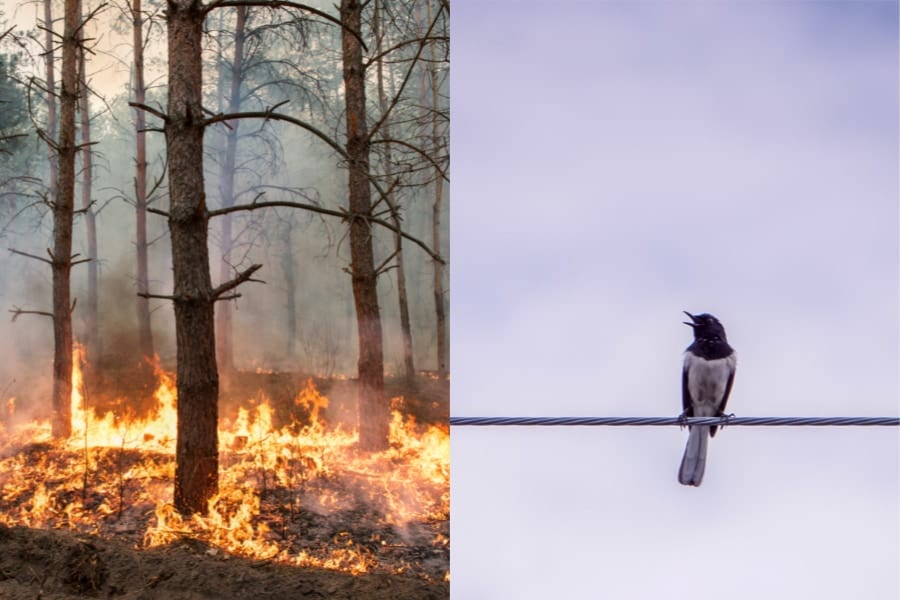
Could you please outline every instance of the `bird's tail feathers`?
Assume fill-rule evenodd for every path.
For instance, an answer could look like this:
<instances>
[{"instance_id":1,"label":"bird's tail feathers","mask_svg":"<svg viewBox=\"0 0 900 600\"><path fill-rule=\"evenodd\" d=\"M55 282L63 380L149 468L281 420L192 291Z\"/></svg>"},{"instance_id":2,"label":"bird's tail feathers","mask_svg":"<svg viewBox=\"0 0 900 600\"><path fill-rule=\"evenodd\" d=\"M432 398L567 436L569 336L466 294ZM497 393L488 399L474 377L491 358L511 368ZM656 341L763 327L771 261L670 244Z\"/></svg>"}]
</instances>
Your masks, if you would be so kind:
<instances>
[{"instance_id":1,"label":"bird's tail feathers","mask_svg":"<svg viewBox=\"0 0 900 600\"><path fill-rule=\"evenodd\" d=\"M710 426L695 426L690 429L689 436L679 471L678 479L681 484L686 485L699 486L702 481L705 469L708 442L710 430Z\"/></svg>"}]
</instances>

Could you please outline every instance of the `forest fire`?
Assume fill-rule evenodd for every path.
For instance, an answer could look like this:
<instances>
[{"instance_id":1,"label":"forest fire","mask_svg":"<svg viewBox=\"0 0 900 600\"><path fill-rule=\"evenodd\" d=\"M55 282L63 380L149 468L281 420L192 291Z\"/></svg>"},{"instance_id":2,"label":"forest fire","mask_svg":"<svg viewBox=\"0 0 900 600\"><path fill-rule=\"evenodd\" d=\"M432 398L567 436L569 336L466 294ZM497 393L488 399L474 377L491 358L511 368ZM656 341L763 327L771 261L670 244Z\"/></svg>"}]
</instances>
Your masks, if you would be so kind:
<instances>
[{"instance_id":1,"label":"forest fire","mask_svg":"<svg viewBox=\"0 0 900 600\"><path fill-rule=\"evenodd\" d=\"M15 423L15 402L10 398L0 430L0 523L48 529L63 529L128 540L138 547L149 548L192 539L208 545L208 555L234 555L289 564L320 567L357 574L369 572L408 573L432 580L447 580L449 571L449 435L446 428L420 424L394 409L389 450L366 455L356 451L357 433L341 425L329 425L324 418L329 402L308 379L289 408L275 407L264 395L239 408L233 418L219 420L220 471L219 494L210 500L208 514L183 517L172 506L175 440L175 386L172 376L157 365L153 408L140 417L122 401L115 412L95 413L82 381L83 350L75 350L72 402L73 435L64 443L52 442L49 422ZM403 398L394 398L395 409Z\"/></svg>"}]
</instances>

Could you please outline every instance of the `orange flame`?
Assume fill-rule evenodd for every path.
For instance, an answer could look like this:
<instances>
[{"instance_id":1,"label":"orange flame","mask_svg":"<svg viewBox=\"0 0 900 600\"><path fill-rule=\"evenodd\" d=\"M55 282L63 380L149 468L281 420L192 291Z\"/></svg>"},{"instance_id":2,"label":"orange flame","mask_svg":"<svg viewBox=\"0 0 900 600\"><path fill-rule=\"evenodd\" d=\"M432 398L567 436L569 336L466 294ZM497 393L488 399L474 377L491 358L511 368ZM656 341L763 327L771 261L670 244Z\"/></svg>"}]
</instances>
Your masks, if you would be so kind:
<instances>
[{"instance_id":1,"label":"orange flame","mask_svg":"<svg viewBox=\"0 0 900 600\"><path fill-rule=\"evenodd\" d=\"M192 536L235 555L361 573L380 567L376 552L346 531L333 535L327 548L300 547L272 528L286 528L284 521L271 516L262 503L292 512L302 510L325 515L363 504L371 508L381 525L401 531L411 525L449 519L449 429L420 425L397 409L402 399L395 399L390 430L390 447L383 452L367 454L356 452L358 432L325 424L329 400L318 392L312 379L307 380L292 404L309 415L303 423L281 417L265 396L252 408L241 407L233 421L220 422L220 493L210 500L208 514L183 517L172 506L176 420L176 390L173 377L156 364L155 409L141 419L125 409L97 415L85 390L82 368L85 350L77 345L73 353L72 436L62 445L51 441L49 423L39 422L0 429L0 447L18 448L18 452L0 452L0 499L12 509L0 513L0 523L75 529L95 533L127 529L148 512L153 515L140 536L144 547L163 545L183 536ZM432 541L433 548L446 548L450 540L439 532ZM14 411L14 399L7 401L7 413Z\"/></svg>"}]
</instances>

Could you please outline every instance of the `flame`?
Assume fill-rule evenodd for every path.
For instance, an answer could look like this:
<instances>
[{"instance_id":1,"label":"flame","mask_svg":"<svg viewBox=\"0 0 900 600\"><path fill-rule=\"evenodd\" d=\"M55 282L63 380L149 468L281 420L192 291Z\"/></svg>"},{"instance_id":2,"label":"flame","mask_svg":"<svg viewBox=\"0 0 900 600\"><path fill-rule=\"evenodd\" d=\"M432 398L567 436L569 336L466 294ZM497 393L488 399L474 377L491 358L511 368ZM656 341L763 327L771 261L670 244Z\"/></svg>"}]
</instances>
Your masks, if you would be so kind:
<instances>
[{"instance_id":1,"label":"flame","mask_svg":"<svg viewBox=\"0 0 900 600\"><path fill-rule=\"evenodd\" d=\"M107 411L100 419L87 404L84 394L83 367L86 352L81 344L75 344L73 355L72 391L71 400L72 434L67 443L72 450L87 442L90 447L116 447L124 449L150 449L173 453L175 446L175 435L177 422L176 397L174 378L162 369L157 358L153 366L158 385L154 393L155 408L146 418L134 418L126 408L120 416Z\"/></svg>"},{"instance_id":2,"label":"flame","mask_svg":"<svg viewBox=\"0 0 900 600\"><path fill-rule=\"evenodd\" d=\"M424 426L399 411L403 398L394 398L387 451L361 454L357 449L358 431L327 424L328 398L320 394L311 378L306 381L289 408L292 414L284 417L263 394L253 406L239 408L234 418L221 420L219 430L220 456L219 493L209 501L208 514L183 517L172 506L176 420L176 389L173 377L155 361L154 409L139 418L123 399L114 410L98 415L83 381L84 349L77 345L73 351L72 436L62 444L51 441L49 422L0 426L0 450L13 447L17 451L0 453L0 500L10 509L0 512L0 523L71 529L101 534L138 529L139 543L146 547L159 546L189 535L231 554L300 565L336 569L357 574L385 568L379 556L393 548L374 533L370 539L356 539L348 530L334 533L326 545L309 544L290 525L290 515L329 515L366 506L377 527L402 534L411 528L449 520L449 432L446 427ZM444 550L450 546L446 535L439 533L430 537L432 547ZM14 414L14 398L7 402L7 415ZM403 572L409 567L400 563L392 572Z\"/></svg>"}]
</instances>

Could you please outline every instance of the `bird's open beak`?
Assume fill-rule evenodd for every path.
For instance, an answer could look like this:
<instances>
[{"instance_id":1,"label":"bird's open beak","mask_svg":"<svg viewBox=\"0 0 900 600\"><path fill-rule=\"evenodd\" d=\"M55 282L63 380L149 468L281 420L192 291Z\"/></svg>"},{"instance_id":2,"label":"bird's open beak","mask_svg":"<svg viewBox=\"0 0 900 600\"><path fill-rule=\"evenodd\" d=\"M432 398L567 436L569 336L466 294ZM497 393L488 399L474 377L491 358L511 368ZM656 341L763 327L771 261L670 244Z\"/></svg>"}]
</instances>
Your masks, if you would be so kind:
<instances>
[{"instance_id":1,"label":"bird's open beak","mask_svg":"<svg viewBox=\"0 0 900 600\"><path fill-rule=\"evenodd\" d=\"M696 317L690 313L686 311L682 312L687 315L691 320L693 322L682 322L685 324L692 327L696 327L697 326L696 321Z\"/></svg>"}]
</instances>

